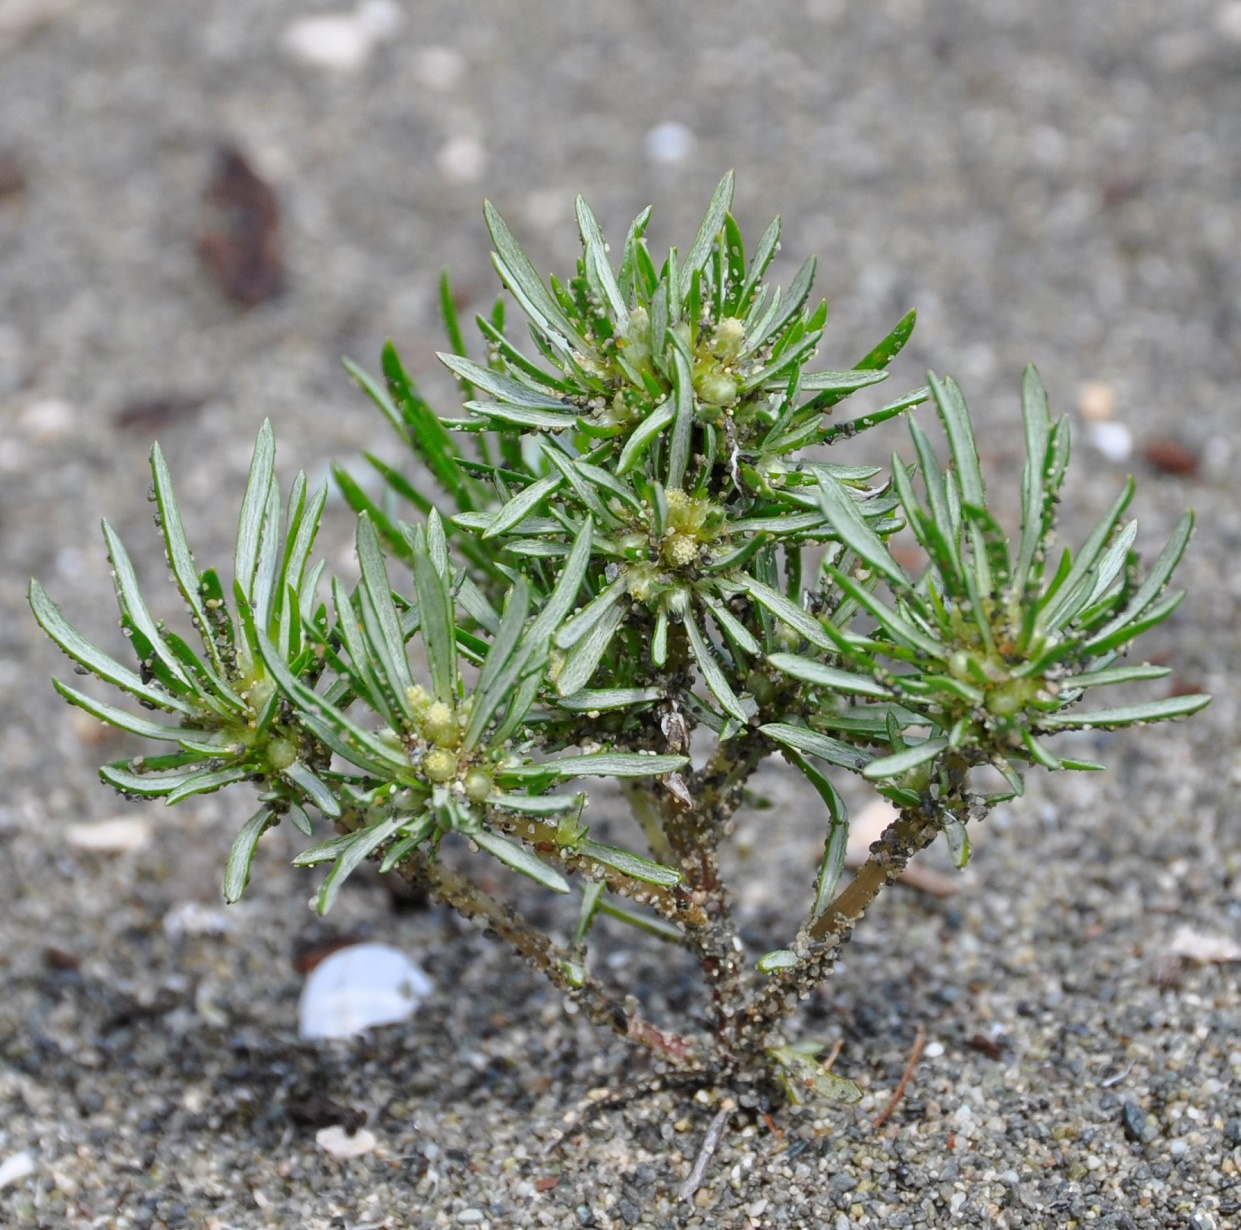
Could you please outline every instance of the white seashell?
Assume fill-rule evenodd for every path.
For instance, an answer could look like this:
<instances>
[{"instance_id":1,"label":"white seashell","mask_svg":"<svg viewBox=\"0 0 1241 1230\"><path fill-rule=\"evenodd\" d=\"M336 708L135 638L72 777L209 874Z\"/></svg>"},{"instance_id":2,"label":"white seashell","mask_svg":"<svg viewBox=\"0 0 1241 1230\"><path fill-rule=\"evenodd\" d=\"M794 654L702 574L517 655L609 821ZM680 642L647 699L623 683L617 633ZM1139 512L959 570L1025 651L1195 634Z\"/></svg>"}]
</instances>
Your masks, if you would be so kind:
<instances>
[{"instance_id":1,"label":"white seashell","mask_svg":"<svg viewBox=\"0 0 1241 1230\"><path fill-rule=\"evenodd\" d=\"M20 1152L9 1157L0 1164L0 1190L15 1183L33 1173L35 1169L35 1163L33 1157L27 1152Z\"/></svg>"},{"instance_id":2,"label":"white seashell","mask_svg":"<svg viewBox=\"0 0 1241 1230\"><path fill-rule=\"evenodd\" d=\"M365 1128L359 1129L351 1136L339 1124L319 1129L316 1135L316 1144L326 1152L336 1157L347 1158L361 1156L374 1150L378 1142L374 1134Z\"/></svg>"},{"instance_id":3,"label":"white seashell","mask_svg":"<svg viewBox=\"0 0 1241 1230\"><path fill-rule=\"evenodd\" d=\"M337 950L319 963L308 976L299 1001L298 1014L298 1033L303 1040L352 1037L375 1026L402 1021L412 1016L420 1001L430 995L434 987L421 969L398 949L381 943L365 943Z\"/></svg>"}]
</instances>

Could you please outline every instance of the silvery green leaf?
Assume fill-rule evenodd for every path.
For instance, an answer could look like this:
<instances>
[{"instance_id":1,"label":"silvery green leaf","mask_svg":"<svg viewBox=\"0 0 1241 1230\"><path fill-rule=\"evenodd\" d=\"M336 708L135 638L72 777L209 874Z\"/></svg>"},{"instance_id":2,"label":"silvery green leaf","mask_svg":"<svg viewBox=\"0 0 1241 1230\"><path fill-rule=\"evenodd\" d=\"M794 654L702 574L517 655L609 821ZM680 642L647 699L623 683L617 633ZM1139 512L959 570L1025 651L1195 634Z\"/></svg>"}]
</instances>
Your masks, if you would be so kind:
<instances>
[{"instance_id":1,"label":"silvery green leaf","mask_svg":"<svg viewBox=\"0 0 1241 1230\"><path fill-rule=\"evenodd\" d=\"M1137 704L1082 713L1076 712L1042 715L1037 724L1046 731L1065 729L1108 729L1140 723L1159 721L1186 716L1198 711L1210 703L1211 697L1203 694L1169 697Z\"/></svg>"},{"instance_id":2,"label":"silvery green leaf","mask_svg":"<svg viewBox=\"0 0 1241 1230\"><path fill-rule=\"evenodd\" d=\"M556 677L557 692L561 697L568 696L586 686L594 674L603 656L629 610L629 605L622 589L616 600L602 609L601 613L590 625L587 631L574 640Z\"/></svg>"},{"instance_id":3,"label":"silvery green leaf","mask_svg":"<svg viewBox=\"0 0 1241 1230\"><path fill-rule=\"evenodd\" d=\"M639 881L663 887L672 887L680 883L683 877L681 872L618 848L585 838L574 847L575 853Z\"/></svg>"},{"instance_id":4,"label":"silvery green leaf","mask_svg":"<svg viewBox=\"0 0 1241 1230\"><path fill-rule=\"evenodd\" d=\"M471 839L482 849L508 866L554 892L568 894L571 890L569 884L560 873L548 865L533 852L501 835L495 834L485 829L480 829L470 834Z\"/></svg>"},{"instance_id":5,"label":"silvery green leaf","mask_svg":"<svg viewBox=\"0 0 1241 1230\"><path fill-rule=\"evenodd\" d=\"M265 419L257 437L239 519L234 562L234 576L248 596L252 586L258 561L270 490L274 481L275 437L269 421Z\"/></svg>"},{"instance_id":6,"label":"silvery green leaf","mask_svg":"<svg viewBox=\"0 0 1241 1230\"><path fill-rule=\"evenodd\" d=\"M725 217L731 207L734 189L734 172L730 171L721 179L714 193L694 241L681 268L677 288L679 299L684 300L689 294L693 275L705 268L717 237L723 227Z\"/></svg>"},{"instance_id":7,"label":"silvery green leaf","mask_svg":"<svg viewBox=\"0 0 1241 1230\"><path fill-rule=\"evenodd\" d=\"M863 776L871 780L899 777L910 770L930 761L949 747L949 740L945 737L936 737L908 747L897 753L871 761L862 772Z\"/></svg>"},{"instance_id":8,"label":"silvery green leaf","mask_svg":"<svg viewBox=\"0 0 1241 1230\"><path fill-rule=\"evenodd\" d=\"M767 723L758 727L762 732L780 744L817 757L828 762L856 771L863 771L871 762L871 756L849 744L804 727L786 723Z\"/></svg>"},{"instance_id":9,"label":"silvery green leaf","mask_svg":"<svg viewBox=\"0 0 1241 1230\"><path fill-rule=\"evenodd\" d=\"M245 822L232 844L226 864L223 886L223 895L226 902L232 904L240 899L249 881L251 869L259 839L275 819L268 807L263 806Z\"/></svg>"},{"instance_id":10,"label":"silvery green leaf","mask_svg":"<svg viewBox=\"0 0 1241 1230\"><path fill-rule=\"evenodd\" d=\"M748 707L736 694L692 615L687 613L683 622L690 644L691 650L703 680L709 690L723 710L744 725L754 710L753 703Z\"/></svg>"},{"instance_id":11,"label":"silvery green leaf","mask_svg":"<svg viewBox=\"0 0 1241 1230\"><path fill-rule=\"evenodd\" d=\"M194 712L193 706L184 699L148 684L136 673L120 664L86 640L66 619L38 582L31 580L29 598L33 614L42 629L67 656L88 672L154 707L189 715Z\"/></svg>"},{"instance_id":12,"label":"silvery green leaf","mask_svg":"<svg viewBox=\"0 0 1241 1230\"><path fill-rule=\"evenodd\" d=\"M873 679L826 665L811 659L787 653L768 654L768 661L782 672L800 680L838 692L884 698L891 696L890 690Z\"/></svg>"},{"instance_id":13,"label":"silvery green leaf","mask_svg":"<svg viewBox=\"0 0 1241 1230\"><path fill-rule=\"evenodd\" d=\"M280 771L280 776L300 790L309 801L328 819L336 819L341 813L340 803L329 787L303 761L298 760Z\"/></svg>"},{"instance_id":14,"label":"silvery green leaf","mask_svg":"<svg viewBox=\"0 0 1241 1230\"><path fill-rule=\"evenodd\" d=\"M585 354L590 348L566 316L543 282L498 212L489 202L484 202L485 222L496 248L493 260L497 271L533 324L562 351L569 351L569 343Z\"/></svg>"}]
</instances>

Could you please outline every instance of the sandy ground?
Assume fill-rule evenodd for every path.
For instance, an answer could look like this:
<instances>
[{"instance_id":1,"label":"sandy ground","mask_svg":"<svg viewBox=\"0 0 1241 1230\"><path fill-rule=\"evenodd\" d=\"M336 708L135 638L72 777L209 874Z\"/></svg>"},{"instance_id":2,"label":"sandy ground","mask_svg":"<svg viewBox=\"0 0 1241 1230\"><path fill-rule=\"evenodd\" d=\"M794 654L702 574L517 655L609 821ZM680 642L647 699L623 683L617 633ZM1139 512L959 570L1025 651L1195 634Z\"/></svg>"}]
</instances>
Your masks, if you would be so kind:
<instances>
[{"instance_id":1,"label":"sandy ground","mask_svg":"<svg viewBox=\"0 0 1241 1230\"><path fill-rule=\"evenodd\" d=\"M1241 489L1236 482L1241 300L1241 4L1186 0L725 3L372 3L333 68L290 51L289 30L307 12L292 0L150 5L131 0L0 0L0 806L0 1224L49 1227L818 1226L1225 1227L1241 1224L1241 1000L1236 963L1183 961L1168 952L1184 927L1225 947L1240 940L1236 651ZM739 1114L693 1204L675 1199L713 1109L672 1092L603 1113L548 1152L567 1109L636 1072L625 1053L575 1020L505 953L436 910L398 913L374 886L348 890L328 926L305 908L313 883L273 838L246 904L218 913L222 857L249 801L224 797L169 811L123 803L96 783L95 766L120 748L76 721L46 683L64 665L29 620L24 589L37 574L76 621L116 636L97 518L106 512L155 584L163 574L145 495L150 441L164 444L200 561L226 560L251 441L264 415L276 423L283 475L390 448L381 423L339 369L343 353L374 367L389 335L433 393L450 392L436 365L435 279L447 262L469 311L487 306L495 290L479 208L485 194L501 207L543 268L567 270L575 254L572 195L581 190L615 238L641 206L655 204L654 247L687 240L713 185L728 166L738 170L737 216L753 234L777 211L786 217L782 277L813 250L833 312L821 360L834 367L855 359L913 304L922 323L893 380L910 388L928 365L957 375L975 409L998 502L1012 510L1019 369L1035 359L1061 412L1112 411L1108 428L1081 427L1064 524L1080 529L1135 471L1142 544L1152 553L1188 503L1201 520L1183 575L1191 597L1146 650L1218 699L1193 722L1096 742L1108 776L1034 780L1028 799L993 816L951 901L889 893L828 989L805 1006L805 1033L845 1041L839 1067L867 1091L858 1110ZM415 1020L345 1047L297 1042L295 951L334 933L388 940L417 956L439 988ZM223 145L239 148L277 197L286 293L249 310L227 297L197 251L213 216L203 194ZM781 807L745 817L738 834L742 906L756 936L780 941L786 883L805 885L820 833L774 766L760 785ZM615 949L615 976L675 1013L692 990L657 949ZM368 1113L373 1150L344 1160L316 1146L329 1101ZM93 854L67 840L69 824L142 818L150 835L131 853ZM905 1099L884 1128L874 1128L921 1024L929 1040ZM348 568L349 525L338 503L323 541L334 565ZM899 432L853 453L881 458Z\"/></svg>"}]
</instances>

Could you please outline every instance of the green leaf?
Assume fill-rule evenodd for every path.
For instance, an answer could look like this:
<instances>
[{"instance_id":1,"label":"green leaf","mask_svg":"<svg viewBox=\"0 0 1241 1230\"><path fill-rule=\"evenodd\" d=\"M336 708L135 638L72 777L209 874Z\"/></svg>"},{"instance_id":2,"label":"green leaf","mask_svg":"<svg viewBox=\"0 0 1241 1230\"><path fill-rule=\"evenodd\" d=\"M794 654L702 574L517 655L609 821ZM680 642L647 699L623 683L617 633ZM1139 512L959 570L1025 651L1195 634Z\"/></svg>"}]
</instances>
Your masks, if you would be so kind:
<instances>
[{"instance_id":1,"label":"green leaf","mask_svg":"<svg viewBox=\"0 0 1241 1230\"><path fill-rule=\"evenodd\" d=\"M900 594L910 589L909 577L895 560L882 540L868 524L855 503L840 483L821 478L818 485L819 499L837 537L868 567L882 574Z\"/></svg>"},{"instance_id":2,"label":"green leaf","mask_svg":"<svg viewBox=\"0 0 1241 1230\"><path fill-rule=\"evenodd\" d=\"M299 760L281 770L279 775L299 790L327 819L337 819L341 813L340 803L329 787L304 762Z\"/></svg>"},{"instance_id":3,"label":"green leaf","mask_svg":"<svg viewBox=\"0 0 1241 1230\"><path fill-rule=\"evenodd\" d=\"M184 738L201 736L208 739L212 732L205 730L197 730L156 722L96 700L57 680L52 680L53 687L67 701L108 725L143 738L169 742L179 742Z\"/></svg>"},{"instance_id":4,"label":"green leaf","mask_svg":"<svg viewBox=\"0 0 1241 1230\"><path fill-rule=\"evenodd\" d=\"M945 737L936 737L908 747L897 753L871 761L862 772L863 776L871 780L899 777L910 770L932 760L949 747L949 740Z\"/></svg>"},{"instance_id":5,"label":"green leaf","mask_svg":"<svg viewBox=\"0 0 1241 1230\"><path fill-rule=\"evenodd\" d=\"M613 273L608 256L606 241L597 220L582 196L577 195L575 209L584 252L587 277L606 305L616 323L617 332L624 333L628 322L627 304Z\"/></svg>"},{"instance_id":6,"label":"green leaf","mask_svg":"<svg viewBox=\"0 0 1241 1230\"><path fill-rule=\"evenodd\" d=\"M591 349L568 319L543 282L498 212L489 202L484 202L484 213L487 227L496 248L493 260L497 271L535 327L565 352L573 346L584 354Z\"/></svg>"},{"instance_id":7,"label":"green leaf","mask_svg":"<svg viewBox=\"0 0 1241 1230\"><path fill-rule=\"evenodd\" d=\"M830 820L824 851L815 885L815 898L810 918L818 918L834 899L845 864L849 831L849 819L846 804L828 778L800 754L786 746L783 756L800 771L817 791L827 807Z\"/></svg>"},{"instance_id":8,"label":"green leaf","mask_svg":"<svg viewBox=\"0 0 1241 1230\"><path fill-rule=\"evenodd\" d=\"M392 596L391 586L375 526L364 514L357 522L355 541L361 576L359 591L365 605L364 635L370 650L370 664L384 689L390 707L409 721L413 717L407 693L413 685L399 619Z\"/></svg>"},{"instance_id":9,"label":"green leaf","mask_svg":"<svg viewBox=\"0 0 1241 1230\"><path fill-rule=\"evenodd\" d=\"M949 446L959 483L963 504L986 507L985 489L979 465L978 453L968 412L959 388L951 378L941 382L932 372L928 377L928 382L949 442Z\"/></svg>"},{"instance_id":10,"label":"green leaf","mask_svg":"<svg viewBox=\"0 0 1241 1230\"><path fill-rule=\"evenodd\" d=\"M561 627L556 637L556 645L562 649L568 649L578 642L609 610L626 596L626 583L624 577L617 577L575 616Z\"/></svg>"},{"instance_id":11,"label":"green leaf","mask_svg":"<svg viewBox=\"0 0 1241 1230\"><path fill-rule=\"evenodd\" d=\"M1039 718L1038 725L1046 731L1065 729L1108 729L1140 723L1152 722L1187 716L1205 707L1212 698L1204 694L1171 697L1125 706L1084 713L1051 714Z\"/></svg>"},{"instance_id":12,"label":"green leaf","mask_svg":"<svg viewBox=\"0 0 1241 1230\"><path fill-rule=\"evenodd\" d=\"M506 770L511 776L546 776L552 778L568 779L585 776L614 777L631 778L663 775L684 768L689 762L687 756L640 753L599 752L575 754Z\"/></svg>"},{"instance_id":13,"label":"green leaf","mask_svg":"<svg viewBox=\"0 0 1241 1230\"><path fill-rule=\"evenodd\" d=\"M317 912L322 915L328 913L347 877L384 842L394 835L408 820L407 816L399 815L388 818L349 835L349 840L343 844L332 868L326 877L320 891L316 905Z\"/></svg>"},{"instance_id":14,"label":"green leaf","mask_svg":"<svg viewBox=\"0 0 1241 1230\"><path fill-rule=\"evenodd\" d=\"M194 775L179 783L165 795L166 803L170 806L188 797L199 794L213 793L225 787L248 779L254 775L254 766L242 764L216 769L205 770Z\"/></svg>"},{"instance_id":15,"label":"green leaf","mask_svg":"<svg viewBox=\"0 0 1241 1230\"><path fill-rule=\"evenodd\" d=\"M681 872L618 848L585 838L574 847L576 853L639 881L663 887L672 887L680 883L683 877Z\"/></svg>"},{"instance_id":16,"label":"green leaf","mask_svg":"<svg viewBox=\"0 0 1241 1230\"><path fill-rule=\"evenodd\" d=\"M155 495L161 530L167 550L168 560L178 587L189 608L197 630L216 670L220 673L223 669L216 643L202 603L198 573L185 534L169 471L159 443L152 446L151 463Z\"/></svg>"},{"instance_id":17,"label":"green leaf","mask_svg":"<svg viewBox=\"0 0 1241 1230\"><path fill-rule=\"evenodd\" d=\"M484 829L480 829L470 834L471 840L482 849L508 866L554 892L568 894L571 890L569 884L560 873L548 865L533 852L507 838Z\"/></svg>"},{"instance_id":18,"label":"green leaf","mask_svg":"<svg viewBox=\"0 0 1241 1230\"><path fill-rule=\"evenodd\" d=\"M562 697L571 695L589 683L610 643L629 612L629 603L624 591L624 578L619 578L621 587L614 600L602 607L585 632L575 639L556 678L557 693ZM596 604L592 604L582 615L589 613ZM565 628L574 627L572 623Z\"/></svg>"},{"instance_id":19,"label":"green leaf","mask_svg":"<svg viewBox=\"0 0 1241 1230\"><path fill-rule=\"evenodd\" d=\"M693 275L706 267L711 251L732 203L734 188L734 172L730 170L721 180L714 193L694 241L681 268L677 290L679 298L683 301L689 294Z\"/></svg>"},{"instance_id":20,"label":"green leaf","mask_svg":"<svg viewBox=\"0 0 1241 1230\"><path fill-rule=\"evenodd\" d=\"M654 440L676 418L677 402L674 397L666 400L651 413L629 436L617 462L615 472L617 476L623 475L636 467L644 453Z\"/></svg>"},{"instance_id":21,"label":"green leaf","mask_svg":"<svg viewBox=\"0 0 1241 1230\"><path fill-rule=\"evenodd\" d=\"M916 323L916 310L909 310L883 340L854 366L859 369L879 369L885 367L902 350L912 333Z\"/></svg>"},{"instance_id":22,"label":"green leaf","mask_svg":"<svg viewBox=\"0 0 1241 1230\"><path fill-rule=\"evenodd\" d=\"M413 571L428 666L436 699L455 705L457 684L456 630L451 597L443 576L433 562L428 548L414 552Z\"/></svg>"},{"instance_id":23,"label":"green leaf","mask_svg":"<svg viewBox=\"0 0 1241 1230\"><path fill-rule=\"evenodd\" d=\"M232 905L241 898L249 881L251 869L259 839L275 819L269 808L264 806L254 813L241 828L232 844L226 864L223 886L223 895L226 902Z\"/></svg>"},{"instance_id":24,"label":"green leaf","mask_svg":"<svg viewBox=\"0 0 1241 1230\"><path fill-rule=\"evenodd\" d=\"M526 408L576 413L576 408L562 399L552 397L513 378L489 369L462 357L444 352L438 352L437 356L442 363L458 376L493 396L502 404Z\"/></svg>"},{"instance_id":25,"label":"green leaf","mask_svg":"<svg viewBox=\"0 0 1241 1230\"><path fill-rule=\"evenodd\" d=\"M871 756L849 744L804 727L785 723L769 723L759 726L760 731L782 745L854 771L863 771L871 762Z\"/></svg>"},{"instance_id":26,"label":"green leaf","mask_svg":"<svg viewBox=\"0 0 1241 1230\"><path fill-rule=\"evenodd\" d=\"M490 522L482 535L484 539L493 538L514 528L535 511L538 505L560 488L564 481L564 476L558 473L537 480L505 504Z\"/></svg>"},{"instance_id":27,"label":"green leaf","mask_svg":"<svg viewBox=\"0 0 1241 1230\"><path fill-rule=\"evenodd\" d=\"M746 593L757 603L819 648L831 651L838 649L838 644L828 633L819 621L780 592L744 573L734 578Z\"/></svg>"},{"instance_id":28,"label":"green leaf","mask_svg":"<svg viewBox=\"0 0 1241 1230\"><path fill-rule=\"evenodd\" d=\"M747 723L751 712L734 691L691 613L686 612L683 622L693 655L706 686L726 713L736 718L743 725Z\"/></svg>"},{"instance_id":29,"label":"green leaf","mask_svg":"<svg viewBox=\"0 0 1241 1230\"><path fill-rule=\"evenodd\" d=\"M680 489L683 485L689 457L692 430L694 422L694 393L689 355L677 335L673 334L676 344L673 349L674 420L668 459L667 490Z\"/></svg>"},{"instance_id":30,"label":"green leaf","mask_svg":"<svg viewBox=\"0 0 1241 1230\"><path fill-rule=\"evenodd\" d=\"M265 419L257 437L239 518L234 563L234 577L248 597L255 578L270 492L274 477L275 437L269 421Z\"/></svg>"},{"instance_id":31,"label":"green leaf","mask_svg":"<svg viewBox=\"0 0 1241 1230\"><path fill-rule=\"evenodd\" d=\"M125 547L105 520L102 527L112 567L118 602L124 615L129 619L137 648L137 639L140 635L151 655L150 667L155 670L165 686L178 688L191 693L197 690L176 656L165 643L160 632L143 599L133 567ZM165 668L163 672L158 671L157 662Z\"/></svg>"},{"instance_id":32,"label":"green leaf","mask_svg":"<svg viewBox=\"0 0 1241 1230\"><path fill-rule=\"evenodd\" d=\"M154 707L189 715L195 711L186 700L148 684L136 673L123 666L88 641L69 623L38 581L32 579L29 589L29 600L33 614L40 627L67 656L88 672Z\"/></svg>"},{"instance_id":33,"label":"green leaf","mask_svg":"<svg viewBox=\"0 0 1241 1230\"><path fill-rule=\"evenodd\" d=\"M768 654L768 661L778 669L794 678L841 693L862 695L886 699L892 695L891 691L871 678L827 666L812 659L786 653Z\"/></svg>"},{"instance_id":34,"label":"green leaf","mask_svg":"<svg viewBox=\"0 0 1241 1230\"><path fill-rule=\"evenodd\" d=\"M658 686L628 688L580 690L557 701L560 708L575 712L608 711L656 701L664 698L664 690Z\"/></svg>"}]
</instances>

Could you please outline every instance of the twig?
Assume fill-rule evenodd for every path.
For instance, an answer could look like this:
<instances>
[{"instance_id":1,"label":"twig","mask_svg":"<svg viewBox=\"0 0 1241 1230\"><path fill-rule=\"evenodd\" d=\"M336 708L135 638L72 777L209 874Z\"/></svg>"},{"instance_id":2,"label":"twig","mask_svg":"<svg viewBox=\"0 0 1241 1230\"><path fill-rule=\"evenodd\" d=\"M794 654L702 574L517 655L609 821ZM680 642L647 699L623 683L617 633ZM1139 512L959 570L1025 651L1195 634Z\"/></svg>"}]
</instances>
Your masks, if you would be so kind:
<instances>
[{"instance_id":1,"label":"twig","mask_svg":"<svg viewBox=\"0 0 1241 1230\"><path fill-rule=\"evenodd\" d=\"M736 1103L731 1099L726 1099L711 1121L700 1149L694 1161L689 1174L678 1189L678 1198L687 1202L691 1201L704 1179L707 1169L723 1135L728 1119L736 1108Z\"/></svg>"},{"instance_id":2,"label":"twig","mask_svg":"<svg viewBox=\"0 0 1241 1230\"><path fill-rule=\"evenodd\" d=\"M923 1050L926 1039L925 1025L919 1023L916 1037L910 1055L900 1079L888 1103L873 1122L872 1126L877 1129L885 1123L903 1097L914 1070Z\"/></svg>"}]
</instances>

